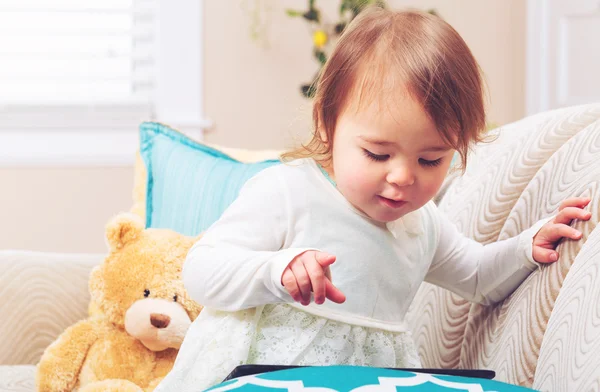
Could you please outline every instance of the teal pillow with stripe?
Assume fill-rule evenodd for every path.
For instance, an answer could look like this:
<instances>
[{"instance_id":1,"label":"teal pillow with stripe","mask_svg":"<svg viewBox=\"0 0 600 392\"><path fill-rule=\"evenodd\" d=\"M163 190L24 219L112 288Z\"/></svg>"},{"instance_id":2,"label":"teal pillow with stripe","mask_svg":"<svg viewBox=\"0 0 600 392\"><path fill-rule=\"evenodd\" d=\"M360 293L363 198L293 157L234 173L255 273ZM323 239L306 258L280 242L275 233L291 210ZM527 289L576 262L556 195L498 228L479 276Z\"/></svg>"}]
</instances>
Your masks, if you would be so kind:
<instances>
[{"instance_id":1,"label":"teal pillow with stripe","mask_svg":"<svg viewBox=\"0 0 600 392\"><path fill-rule=\"evenodd\" d=\"M443 375L450 371L461 374L474 374L482 372L475 370L453 370L438 369L438 375L435 369L423 370L413 369L390 369L373 367L341 365L343 366L325 366L303 367L259 373L253 372L249 375L233 378L205 390L207 392L272 392L297 391L301 392L320 391L343 392L361 391L428 392L467 392L472 391L485 392L532 392L532 389L509 384L494 380L467 376L451 375ZM259 368L266 365L254 365Z\"/></svg>"},{"instance_id":2,"label":"teal pillow with stripe","mask_svg":"<svg viewBox=\"0 0 600 392\"><path fill-rule=\"evenodd\" d=\"M146 189L146 228L168 228L185 235L194 236L204 231L218 219L229 205L234 201L245 182L257 173L266 168L280 163L280 160L270 160L254 163L243 163L218 150L200 143L165 125L153 122L145 122L140 125L140 154L147 170Z\"/></svg>"}]
</instances>

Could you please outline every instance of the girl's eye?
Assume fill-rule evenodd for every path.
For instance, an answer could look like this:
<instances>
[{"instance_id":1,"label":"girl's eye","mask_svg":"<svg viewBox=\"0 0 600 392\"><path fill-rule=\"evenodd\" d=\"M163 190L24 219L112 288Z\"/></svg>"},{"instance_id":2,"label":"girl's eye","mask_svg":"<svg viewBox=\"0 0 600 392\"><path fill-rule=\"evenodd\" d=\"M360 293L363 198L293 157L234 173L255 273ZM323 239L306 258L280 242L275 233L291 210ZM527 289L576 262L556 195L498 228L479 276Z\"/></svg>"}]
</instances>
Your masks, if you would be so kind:
<instances>
[{"instance_id":1,"label":"girl's eye","mask_svg":"<svg viewBox=\"0 0 600 392\"><path fill-rule=\"evenodd\" d=\"M421 159L419 160L422 165L424 166L433 167L438 166L441 164L442 160L442 158L439 158L439 159L431 161L429 160Z\"/></svg>"},{"instance_id":2,"label":"girl's eye","mask_svg":"<svg viewBox=\"0 0 600 392\"><path fill-rule=\"evenodd\" d=\"M363 149L364 152L367 158L371 159L371 160L380 162L382 161L386 161L390 156L386 154L387 155L378 155L371 152L365 149Z\"/></svg>"}]
</instances>

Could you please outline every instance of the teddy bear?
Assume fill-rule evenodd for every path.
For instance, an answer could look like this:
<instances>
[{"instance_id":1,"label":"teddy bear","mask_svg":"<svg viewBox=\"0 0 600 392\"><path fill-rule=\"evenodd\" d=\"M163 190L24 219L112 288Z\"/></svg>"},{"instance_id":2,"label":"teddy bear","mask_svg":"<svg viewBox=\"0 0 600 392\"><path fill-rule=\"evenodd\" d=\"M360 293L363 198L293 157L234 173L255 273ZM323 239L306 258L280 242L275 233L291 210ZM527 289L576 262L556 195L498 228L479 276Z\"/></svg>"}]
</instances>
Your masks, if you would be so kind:
<instances>
[{"instance_id":1,"label":"teddy bear","mask_svg":"<svg viewBox=\"0 0 600 392\"><path fill-rule=\"evenodd\" d=\"M188 328L203 308L188 297L181 279L182 268L187 252L198 238L188 237L166 229L145 229L141 217L125 212L113 218L106 226L106 237L110 250L103 262L92 270L89 283L91 297L88 318L80 321L68 328L45 350L37 368L36 381L38 391L69 391L76 390L82 392L105 391L152 391L171 369Z\"/></svg>"}]
</instances>

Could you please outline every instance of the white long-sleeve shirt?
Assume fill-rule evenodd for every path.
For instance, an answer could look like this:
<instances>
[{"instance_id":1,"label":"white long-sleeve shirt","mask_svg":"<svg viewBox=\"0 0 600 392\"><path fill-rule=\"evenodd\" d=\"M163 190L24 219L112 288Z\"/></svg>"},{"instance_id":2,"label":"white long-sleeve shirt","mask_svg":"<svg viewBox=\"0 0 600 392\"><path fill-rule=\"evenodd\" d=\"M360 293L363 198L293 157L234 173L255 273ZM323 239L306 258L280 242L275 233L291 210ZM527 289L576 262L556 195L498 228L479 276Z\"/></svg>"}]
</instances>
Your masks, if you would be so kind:
<instances>
[{"instance_id":1,"label":"white long-sleeve shirt","mask_svg":"<svg viewBox=\"0 0 600 392\"><path fill-rule=\"evenodd\" d=\"M355 209L323 175L313 160L307 159L271 167L261 172L246 183L237 199L189 252L183 271L183 281L188 292L193 299L207 307L227 311L236 311L261 305L285 302L314 315L351 324L394 331L406 331L405 314L422 281L427 281L448 289L471 301L488 304L505 299L537 266L532 256L532 238L547 220L541 221L516 237L484 246L464 236L431 202L394 222L383 224L374 221ZM335 255L337 259L331 267L332 281L346 296L346 301L340 305L327 300L324 304L304 306L294 302L281 283L283 271L294 257L309 249L316 249Z\"/></svg>"}]
</instances>

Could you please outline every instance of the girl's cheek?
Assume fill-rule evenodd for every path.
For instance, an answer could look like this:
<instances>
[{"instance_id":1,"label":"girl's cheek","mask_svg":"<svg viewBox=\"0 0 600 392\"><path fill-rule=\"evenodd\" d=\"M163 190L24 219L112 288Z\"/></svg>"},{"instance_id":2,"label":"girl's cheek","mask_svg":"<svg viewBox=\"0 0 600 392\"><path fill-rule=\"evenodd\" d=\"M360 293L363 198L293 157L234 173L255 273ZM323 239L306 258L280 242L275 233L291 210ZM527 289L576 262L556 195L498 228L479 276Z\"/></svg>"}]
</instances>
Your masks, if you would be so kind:
<instances>
[{"instance_id":1,"label":"girl's cheek","mask_svg":"<svg viewBox=\"0 0 600 392\"><path fill-rule=\"evenodd\" d=\"M351 172L353 173L349 173L350 177L350 184L352 184L352 188L356 191L368 192L372 186L375 181L373 174L368 171L360 168L357 168Z\"/></svg>"},{"instance_id":2,"label":"girl's cheek","mask_svg":"<svg viewBox=\"0 0 600 392\"><path fill-rule=\"evenodd\" d=\"M432 197L436 195L440 188L444 180L444 176L439 175L435 175L428 178L422 183L422 187L423 193L427 195L427 197Z\"/></svg>"}]
</instances>

